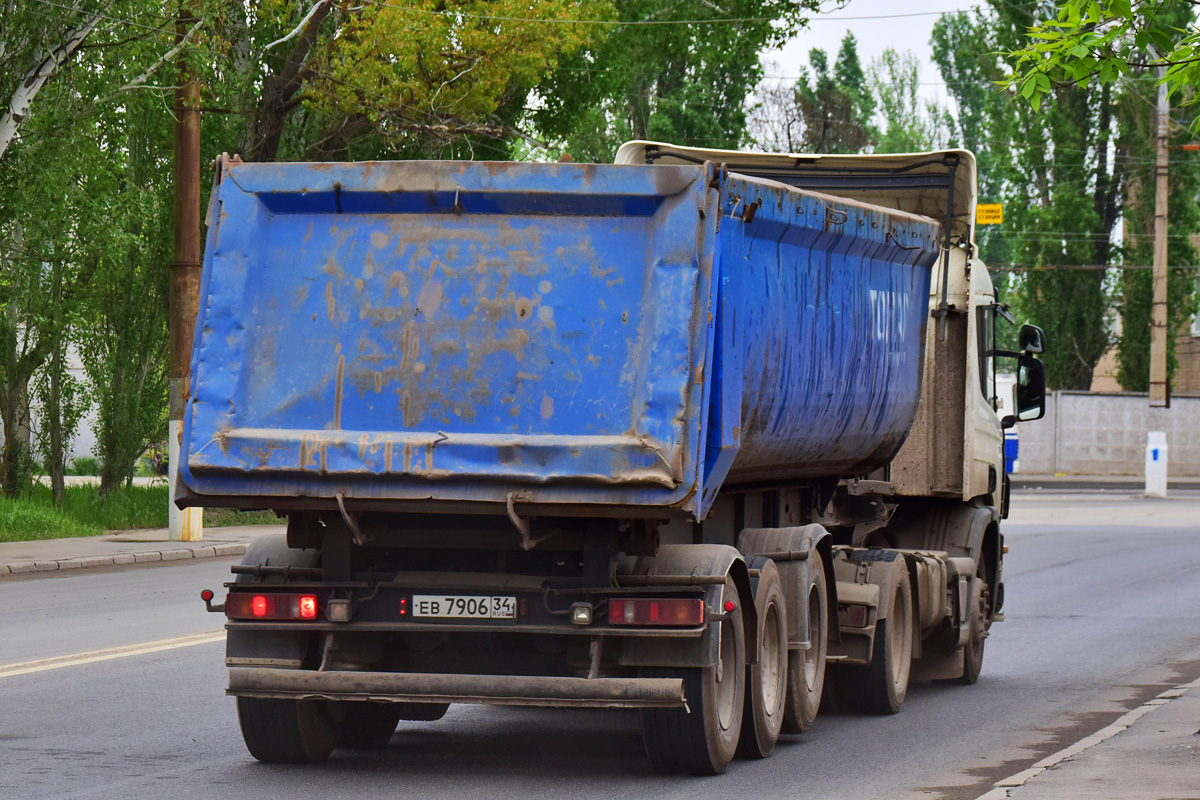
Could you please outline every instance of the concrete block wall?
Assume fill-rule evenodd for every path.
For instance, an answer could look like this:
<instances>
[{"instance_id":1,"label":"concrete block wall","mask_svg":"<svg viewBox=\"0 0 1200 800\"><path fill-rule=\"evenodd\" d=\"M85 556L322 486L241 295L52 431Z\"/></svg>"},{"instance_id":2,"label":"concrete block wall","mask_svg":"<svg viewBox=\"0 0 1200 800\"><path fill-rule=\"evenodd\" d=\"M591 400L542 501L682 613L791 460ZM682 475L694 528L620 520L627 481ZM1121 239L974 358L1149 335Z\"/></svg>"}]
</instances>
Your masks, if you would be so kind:
<instances>
[{"instance_id":1,"label":"concrete block wall","mask_svg":"<svg viewBox=\"0 0 1200 800\"><path fill-rule=\"evenodd\" d=\"M1020 472L1028 474L1144 475L1146 436L1149 431L1166 432L1169 451L1168 475L1180 477L1200 477L1200 396L1173 396L1170 409L1150 408L1146 394L1058 391L1047 398L1047 412L1043 420L1018 424Z\"/></svg>"}]
</instances>

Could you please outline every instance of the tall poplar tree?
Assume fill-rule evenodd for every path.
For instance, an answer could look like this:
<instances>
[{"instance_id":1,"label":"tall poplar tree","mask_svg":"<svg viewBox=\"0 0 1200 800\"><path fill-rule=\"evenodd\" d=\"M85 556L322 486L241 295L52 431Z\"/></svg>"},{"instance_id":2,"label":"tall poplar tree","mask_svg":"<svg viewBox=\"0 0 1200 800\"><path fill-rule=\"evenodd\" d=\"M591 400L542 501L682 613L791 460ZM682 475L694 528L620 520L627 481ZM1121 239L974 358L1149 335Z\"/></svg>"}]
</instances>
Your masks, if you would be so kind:
<instances>
[{"instance_id":1,"label":"tall poplar tree","mask_svg":"<svg viewBox=\"0 0 1200 800\"><path fill-rule=\"evenodd\" d=\"M875 108L875 98L868 84L857 53L857 42L852 33L847 32L840 45L835 63L830 70L826 52L816 48L810 52L811 77L806 73L797 81L794 91L795 102L803 122L803 148L806 152L823 153L856 153L875 143L879 134L871 124Z\"/></svg>"},{"instance_id":2,"label":"tall poplar tree","mask_svg":"<svg viewBox=\"0 0 1200 800\"><path fill-rule=\"evenodd\" d=\"M877 99L882 132L874 152L881 153L919 152L953 146L951 131L954 120L937 103L924 99L920 94L919 61L911 51L901 52L888 48L872 63L870 73L870 88Z\"/></svg>"},{"instance_id":3,"label":"tall poplar tree","mask_svg":"<svg viewBox=\"0 0 1200 800\"><path fill-rule=\"evenodd\" d=\"M764 83L755 89L756 103L750 110L749 137L754 146L776 152L856 153L872 145L878 135L871 123L876 103L859 60L856 38L848 31L840 45L832 69L826 51L818 48L810 52L808 69L802 68L800 77L793 83Z\"/></svg>"},{"instance_id":4,"label":"tall poplar tree","mask_svg":"<svg viewBox=\"0 0 1200 800\"><path fill-rule=\"evenodd\" d=\"M1112 302L1103 267L1113 260L1112 234L1119 219L1125 155L1117 144L1116 101L1111 90L1095 91L1079 86L1057 86L1038 109L1018 101L1013 92L990 88L993 77L1006 75L1012 67L996 54L1018 47L1039 6L1036 0L993 0L988 11L971 16L961 13L942 19L934 30L935 59L959 107L959 125L964 141L979 153L984 191L1005 204L1004 226L987 233L981 255L992 263L1010 261L1028 269L1009 285L1008 297L1023 319L1045 328L1050 348L1043 355L1051 388L1088 389L1097 363L1111 342L1106 316Z\"/></svg>"}]
</instances>

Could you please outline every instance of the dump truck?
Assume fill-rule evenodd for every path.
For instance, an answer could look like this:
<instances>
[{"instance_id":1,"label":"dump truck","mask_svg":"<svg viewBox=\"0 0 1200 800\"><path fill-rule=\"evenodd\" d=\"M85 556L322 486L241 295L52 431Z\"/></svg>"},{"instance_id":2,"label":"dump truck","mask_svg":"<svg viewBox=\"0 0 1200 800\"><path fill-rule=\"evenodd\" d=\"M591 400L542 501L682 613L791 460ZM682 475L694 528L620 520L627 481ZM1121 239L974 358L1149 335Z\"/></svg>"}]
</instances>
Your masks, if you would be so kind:
<instances>
[{"instance_id":1,"label":"dump truck","mask_svg":"<svg viewBox=\"0 0 1200 800\"><path fill-rule=\"evenodd\" d=\"M220 599L205 589L205 604L226 617L228 682L249 754L265 762L320 762L336 748L381 748L403 721L434 722L454 703L638 709L650 762L664 773L720 774L735 756L768 757L780 735L808 731L825 699L861 713L896 714L912 680L977 680L991 623L1003 619L1003 533L1010 492L1003 462L1003 430L1044 413L1041 330L1024 325L1018 352L997 348L997 324L1012 321L974 247L975 160L966 150L899 155L771 155L628 142L611 165L462 162L249 163L223 156L215 166L176 504L273 510L286 520L286 535L264 536L249 548ZM1019 374L1013 415L996 414L996 363L1007 358Z\"/></svg>"}]
</instances>

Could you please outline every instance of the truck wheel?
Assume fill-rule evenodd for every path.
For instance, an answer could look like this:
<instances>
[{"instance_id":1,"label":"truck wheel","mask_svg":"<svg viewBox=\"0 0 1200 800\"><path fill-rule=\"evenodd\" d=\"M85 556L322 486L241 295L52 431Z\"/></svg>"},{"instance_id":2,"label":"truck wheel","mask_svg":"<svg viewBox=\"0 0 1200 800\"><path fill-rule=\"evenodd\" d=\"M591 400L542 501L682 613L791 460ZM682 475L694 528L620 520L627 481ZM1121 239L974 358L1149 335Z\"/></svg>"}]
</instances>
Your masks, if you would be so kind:
<instances>
[{"instance_id":1,"label":"truck wheel","mask_svg":"<svg viewBox=\"0 0 1200 800\"><path fill-rule=\"evenodd\" d=\"M340 704L344 713L339 730L338 745L351 749L366 750L382 750L391 740L401 716L401 710L396 704L353 701L346 701Z\"/></svg>"},{"instance_id":2,"label":"truck wheel","mask_svg":"<svg viewBox=\"0 0 1200 800\"><path fill-rule=\"evenodd\" d=\"M808 591L808 636L810 644L809 650L793 650L789 655L787 700L783 722L783 733L800 734L808 730L817 717L824 691L828 637L828 599L826 578L820 554L814 549L810 554L813 582Z\"/></svg>"},{"instance_id":3,"label":"truck wheel","mask_svg":"<svg viewBox=\"0 0 1200 800\"><path fill-rule=\"evenodd\" d=\"M744 757L765 758L772 753L783 725L788 679L788 629L783 586L775 564L768 559L761 559L760 574L757 583L756 600L759 622L759 650L757 662L747 668L746 694L738 753Z\"/></svg>"},{"instance_id":4,"label":"truck wheel","mask_svg":"<svg viewBox=\"0 0 1200 800\"><path fill-rule=\"evenodd\" d=\"M892 593L887 619L877 621L871 662L864 667L847 666L839 671L839 698L859 711L876 714L894 714L899 712L906 696L911 668L913 624L910 582L907 570L900 570L901 577Z\"/></svg>"},{"instance_id":5,"label":"truck wheel","mask_svg":"<svg viewBox=\"0 0 1200 800\"><path fill-rule=\"evenodd\" d=\"M645 747L652 764L659 772L704 775L721 774L735 755L740 734L745 694L746 664L744 650L743 619L739 603L720 624L719 666L673 670L651 669L644 672L647 677L683 677L687 706L683 708L643 709L641 714ZM726 583L724 597L739 602L736 588L731 580Z\"/></svg>"},{"instance_id":6,"label":"truck wheel","mask_svg":"<svg viewBox=\"0 0 1200 800\"><path fill-rule=\"evenodd\" d=\"M964 670L959 682L968 686L976 683L981 672L984 654L984 646L987 633L987 614L988 592L985 578L986 572L982 561L971 592L969 606L971 614L969 634L964 649Z\"/></svg>"},{"instance_id":7,"label":"truck wheel","mask_svg":"<svg viewBox=\"0 0 1200 800\"><path fill-rule=\"evenodd\" d=\"M336 728L324 701L291 700L237 697L237 712L244 741L251 755L258 760L267 763L314 763L324 761L331 753L335 744Z\"/></svg>"},{"instance_id":8,"label":"truck wheel","mask_svg":"<svg viewBox=\"0 0 1200 800\"><path fill-rule=\"evenodd\" d=\"M399 712L399 719L409 721L436 721L442 719L448 711L450 704L446 703L400 703L395 705Z\"/></svg>"},{"instance_id":9,"label":"truck wheel","mask_svg":"<svg viewBox=\"0 0 1200 800\"><path fill-rule=\"evenodd\" d=\"M282 534L267 534L258 537L247 549L241 562L242 565L268 565L272 566L313 567L319 563L320 551L316 549L297 549L288 547L286 536ZM237 575L233 580L238 583L253 582L253 575Z\"/></svg>"}]
</instances>

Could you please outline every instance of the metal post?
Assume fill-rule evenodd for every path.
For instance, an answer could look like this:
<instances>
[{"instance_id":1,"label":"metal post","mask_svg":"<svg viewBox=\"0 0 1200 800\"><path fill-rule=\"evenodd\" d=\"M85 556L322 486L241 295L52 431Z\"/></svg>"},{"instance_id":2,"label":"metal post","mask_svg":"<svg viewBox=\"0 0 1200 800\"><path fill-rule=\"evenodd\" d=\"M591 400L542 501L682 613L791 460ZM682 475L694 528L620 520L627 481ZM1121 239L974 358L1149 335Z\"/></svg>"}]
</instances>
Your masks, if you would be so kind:
<instances>
[{"instance_id":1,"label":"metal post","mask_svg":"<svg viewBox=\"0 0 1200 800\"><path fill-rule=\"evenodd\" d=\"M169 503L169 536L173 541L199 541L203 537L202 510L198 508L179 510L173 502L177 482L183 415L189 389L190 358L199 299L198 292L200 265L200 84L187 56L180 56L178 87L175 92L174 237L175 257L170 269L169 314L169 481L171 499ZM187 8L181 7L177 25L176 42L181 42L196 20Z\"/></svg>"},{"instance_id":2,"label":"metal post","mask_svg":"<svg viewBox=\"0 0 1200 800\"><path fill-rule=\"evenodd\" d=\"M1153 298L1152 302L1149 395L1150 407L1169 407L1169 391L1167 375L1168 327L1168 269L1167 240L1168 218L1168 168L1169 104L1168 91L1165 83L1158 86L1157 154L1155 173L1156 179L1153 268Z\"/></svg>"}]
</instances>

